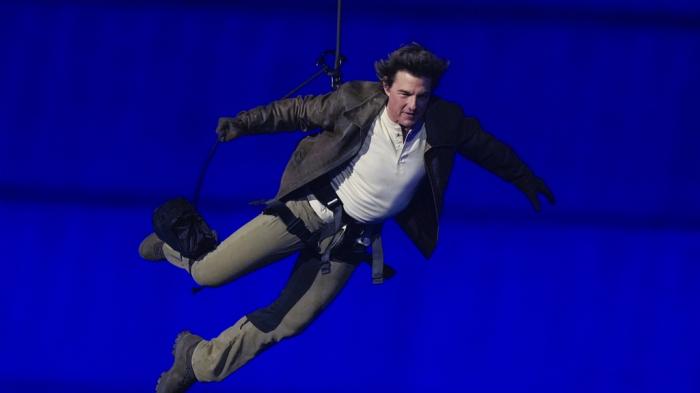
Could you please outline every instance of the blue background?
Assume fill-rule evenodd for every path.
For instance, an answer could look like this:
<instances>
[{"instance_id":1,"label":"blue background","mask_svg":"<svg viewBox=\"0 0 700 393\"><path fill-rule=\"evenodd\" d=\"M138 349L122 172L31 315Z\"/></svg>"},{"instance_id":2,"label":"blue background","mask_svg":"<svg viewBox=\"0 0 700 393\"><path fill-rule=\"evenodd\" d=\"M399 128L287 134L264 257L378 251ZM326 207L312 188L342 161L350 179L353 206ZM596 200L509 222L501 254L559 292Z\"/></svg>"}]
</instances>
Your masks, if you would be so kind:
<instances>
[{"instance_id":1,"label":"blue background","mask_svg":"<svg viewBox=\"0 0 700 393\"><path fill-rule=\"evenodd\" d=\"M438 250L427 263L392 221L385 230L386 259L399 270L397 277L382 286L372 286L368 267L360 267L338 299L305 333L266 352L222 383L197 386L193 391L308 392L700 392L700 244L700 120L700 3L688 0L465 1L356 1L345 3L343 33L344 79L375 79L372 63L405 42L419 41L452 62L437 94L459 103L488 130L511 145L554 190L559 203L536 215L518 190L465 160L458 160L448 192ZM170 347L177 332L186 328L211 338L243 315L272 301L283 285L294 260L287 259L225 287L190 295L192 281L179 269L138 259L137 244L150 230L150 212L159 203L175 195L190 195L214 134L217 119L282 96L315 71L317 53L335 45L335 1L160 2L17 1L0 4L0 208L3 264L0 291L0 392L152 392L159 373L170 366ZM258 212L245 202L274 195L284 165L301 133L291 133L236 140L221 147L208 173L202 209L217 231L227 235ZM304 95L329 91L327 77L307 86Z\"/></svg>"}]
</instances>

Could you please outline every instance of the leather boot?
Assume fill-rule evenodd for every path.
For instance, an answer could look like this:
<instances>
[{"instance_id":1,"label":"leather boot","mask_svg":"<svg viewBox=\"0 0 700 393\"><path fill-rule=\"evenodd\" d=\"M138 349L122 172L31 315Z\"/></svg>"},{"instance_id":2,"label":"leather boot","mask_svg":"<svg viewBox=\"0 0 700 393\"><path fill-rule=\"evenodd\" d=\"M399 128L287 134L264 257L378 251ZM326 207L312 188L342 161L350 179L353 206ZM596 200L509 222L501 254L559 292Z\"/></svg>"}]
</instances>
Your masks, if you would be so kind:
<instances>
[{"instance_id":1,"label":"leather boot","mask_svg":"<svg viewBox=\"0 0 700 393\"><path fill-rule=\"evenodd\" d=\"M151 261L157 261L164 260L165 256L163 251L163 247L164 243L155 233L150 233L147 237L143 239L139 246L139 254L143 259Z\"/></svg>"},{"instance_id":2,"label":"leather boot","mask_svg":"<svg viewBox=\"0 0 700 393\"><path fill-rule=\"evenodd\" d=\"M191 364L193 351L198 343L203 340L202 337L193 334L187 331L183 331L177 337L172 351L174 359L172 367L166 372L162 373L157 383L156 390L157 393L176 393L185 392L197 381Z\"/></svg>"}]
</instances>

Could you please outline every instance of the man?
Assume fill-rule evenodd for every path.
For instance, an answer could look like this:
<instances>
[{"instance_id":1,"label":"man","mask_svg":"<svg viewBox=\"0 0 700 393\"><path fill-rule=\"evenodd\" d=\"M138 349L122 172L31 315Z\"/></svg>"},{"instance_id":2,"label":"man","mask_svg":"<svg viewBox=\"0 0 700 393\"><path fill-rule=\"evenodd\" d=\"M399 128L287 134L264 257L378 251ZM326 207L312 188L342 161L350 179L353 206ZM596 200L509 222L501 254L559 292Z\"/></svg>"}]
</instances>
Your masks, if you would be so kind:
<instances>
[{"instance_id":1,"label":"man","mask_svg":"<svg viewBox=\"0 0 700 393\"><path fill-rule=\"evenodd\" d=\"M243 136L282 131L321 129L299 143L284 172L278 193L265 211L224 240L215 250L196 261L188 261L152 234L141 243L140 252L144 258L154 260L165 258L173 264L186 270L199 285L218 286L298 251L299 256L286 287L274 303L245 316L210 341L185 331L176 338L173 365L158 381L157 392L182 392L197 381L218 381L225 378L270 345L302 331L337 294L371 245L374 282L383 280L380 234L381 222L393 217L427 259L436 246L439 219L443 203L443 195L456 153L464 156L519 188L539 211L538 194L544 194L552 204L555 200L544 182L533 174L509 147L481 129L477 120L464 116L460 107L432 95L448 63L414 42L400 48L374 65L381 83L351 82L326 95L281 100L218 121L217 134L223 142Z\"/></svg>"}]
</instances>

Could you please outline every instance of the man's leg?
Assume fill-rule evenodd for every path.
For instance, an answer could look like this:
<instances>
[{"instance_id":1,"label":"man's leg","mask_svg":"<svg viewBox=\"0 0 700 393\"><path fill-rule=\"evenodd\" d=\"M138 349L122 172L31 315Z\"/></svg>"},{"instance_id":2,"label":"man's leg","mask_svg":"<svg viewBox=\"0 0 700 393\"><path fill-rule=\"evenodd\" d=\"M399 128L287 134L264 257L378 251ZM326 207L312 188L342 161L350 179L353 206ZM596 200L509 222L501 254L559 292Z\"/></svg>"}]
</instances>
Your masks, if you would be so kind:
<instances>
[{"instance_id":1,"label":"man's leg","mask_svg":"<svg viewBox=\"0 0 700 393\"><path fill-rule=\"evenodd\" d=\"M273 261L281 259L299 250L305 246L298 237L288 232L286 224L277 216L268 214L260 214L240 228L218 245L216 249L206 255L201 259L192 263L180 257L179 253L168 246L164 244L163 249L166 259L174 265L189 271L194 281L203 286L217 286L227 283L268 264ZM313 211L306 199L285 202L287 206L295 216L302 220L311 233L318 232L320 237L333 228L327 228Z\"/></svg>"},{"instance_id":2,"label":"man's leg","mask_svg":"<svg viewBox=\"0 0 700 393\"><path fill-rule=\"evenodd\" d=\"M223 284L305 247L301 240L287 231L287 227L282 220L273 215L261 214L242 227L223 242L213 251L200 260L192 264L184 263L179 254L166 245L163 250L167 259L173 264L191 272L192 276L199 285L214 286ZM224 374L219 370L220 380L241 365L227 365L227 359L235 360L235 353L230 353L226 350L217 350L223 341L217 340L189 343L185 340L192 337L199 338L188 333L179 334L173 351L174 361L172 368L161 375L157 385L157 392L164 393L183 392L196 381L211 381L216 380L203 371L203 378L198 378L194 367L197 363L206 370L208 363L218 363L228 371ZM315 234L313 240L328 238L335 231L334 224L324 224L305 200L286 202L287 207L291 210L294 216L303 221L308 230ZM288 304L290 298L292 303L296 303L313 284L315 275L307 266L312 266L298 262L292 276L302 278L289 280L295 285L289 285L285 291L291 291L292 295L280 297ZM253 347L263 345L263 340L258 339L247 345L238 345L240 352L253 353L243 363L262 349ZM310 321L313 315L308 316L303 312L289 312L290 318L286 324L294 328L294 315ZM329 297L328 290L316 286L313 292L320 297ZM197 357L193 351L202 343L208 355ZM315 305L316 300L299 302L320 310L320 306ZM222 333L221 337L225 337L228 331L243 330L235 326ZM294 333L281 329L282 335L289 335ZM338 274L345 270L338 267ZM229 350L237 344L231 343ZM303 326L295 328L298 332ZM299 261L308 260L300 257Z\"/></svg>"},{"instance_id":3,"label":"man's leg","mask_svg":"<svg viewBox=\"0 0 700 393\"><path fill-rule=\"evenodd\" d=\"M197 381L221 381L246 363L263 350L285 338L298 334L332 301L345 284L355 268L353 264L331 261L331 271L325 275L320 271L321 263L317 256L303 250L284 289L276 301L267 307L257 310L241 319L233 326L225 330L212 340L199 342L192 355L192 365Z\"/></svg>"}]
</instances>

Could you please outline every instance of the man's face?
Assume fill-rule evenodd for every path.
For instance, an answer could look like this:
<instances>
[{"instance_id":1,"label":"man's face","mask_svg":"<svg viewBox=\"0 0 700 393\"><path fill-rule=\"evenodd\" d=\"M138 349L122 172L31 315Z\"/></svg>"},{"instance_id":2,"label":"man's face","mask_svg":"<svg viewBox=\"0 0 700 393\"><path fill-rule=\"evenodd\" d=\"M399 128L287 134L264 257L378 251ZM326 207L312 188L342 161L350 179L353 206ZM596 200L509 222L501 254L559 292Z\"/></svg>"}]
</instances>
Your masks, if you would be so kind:
<instances>
[{"instance_id":1,"label":"man's face","mask_svg":"<svg viewBox=\"0 0 700 393\"><path fill-rule=\"evenodd\" d=\"M384 90L388 97L387 109L389 118L400 125L405 129L411 129L416 124L422 121L429 100L431 95L431 79L424 77L417 77L406 71L400 70L395 75L393 84L390 86L384 83Z\"/></svg>"}]
</instances>

